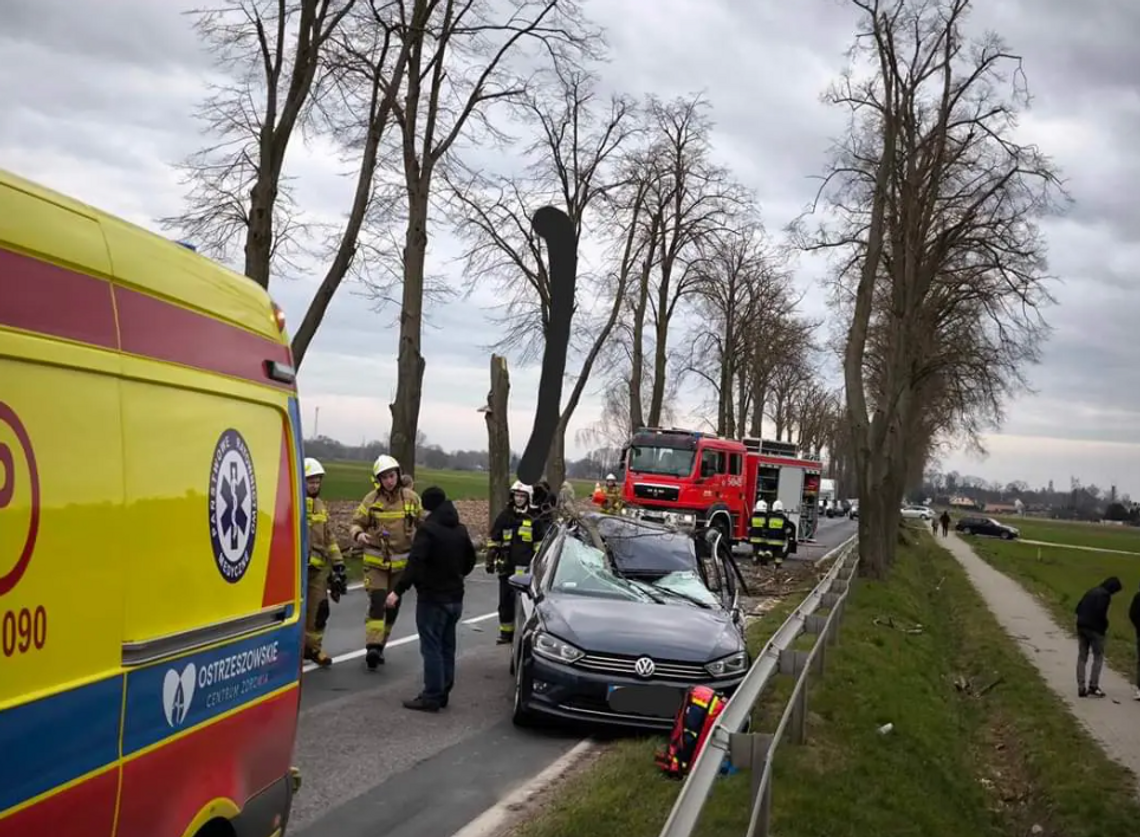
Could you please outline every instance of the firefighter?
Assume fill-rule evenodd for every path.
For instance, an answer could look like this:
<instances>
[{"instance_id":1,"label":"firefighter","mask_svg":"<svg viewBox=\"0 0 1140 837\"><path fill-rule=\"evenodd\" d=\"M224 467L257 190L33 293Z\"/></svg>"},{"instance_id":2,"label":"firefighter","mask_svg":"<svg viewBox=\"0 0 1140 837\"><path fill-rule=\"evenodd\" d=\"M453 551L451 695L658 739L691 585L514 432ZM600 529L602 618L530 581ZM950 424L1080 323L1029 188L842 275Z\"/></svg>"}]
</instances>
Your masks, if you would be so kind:
<instances>
[{"instance_id":1,"label":"firefighter","mask_svg":"<svg viewBox=\"0 0 1140 837\"><path fill-rule=\"evenodd\" d=\"M307 594L304 657L322 667L329 667L333 661L322 649L323 633L329 617L329 595L337 602L347 591L347 577L345 565L331 525L327 507L319 497L325 471L319 460L307 457L304 461L304 472L306 487L306 510L309 549L307 579Z\"/></svg>"},{"instance_id":2,"label":"firefighter","mask_svg":"<svg viewBox=\"0 0 1140 837\"><path fill-rule=\"evenodd\" d=\"M749 540L752 550L753 563L758 563L766 566L771 558L771 553L767 544L767 525L768 505L766 501L762 499L755 503L749 529Z\"/></svg>"},{"instance_id":3,"label":"firefighter","mask_svg":"<svg viewBox=\"0 0 1140 837\"><path fill-rule=\"evenodd\" d=\"M370 671L384 663L384 648L390 636L399 612L399 602L388 608L385 601L406 567L413 534L423 515L420 498L413 490L403 486L401 468L396 459L388 455L380 455L373 464L372 473L375 488L366 495L354 513L350 532L353 542L363 547L364 583L369 599L365 622L366 665Z\"/></svg>"},{"instance_id":4,"label":"firefighter","mask_svg":"<svg viewBox=\"0 0 1140 837\"><path fill-rule=\"evenodd\" d=\"M604 496L601 505L601 512L606 513L615 514L620 513L623 504L622 497L622 489L617 483L615 475L612 472L606 475L606 484L604 490Z\"/></svg>"},{"instance_id":5,"label":"firefighter","mask_svg":"<svg viewBox=\"0 0 1140 837\"><path fill-rule=\"evenodd\" d=\"M789 552L789 536L791 532L792 525L784 510L783 501L777 500L772 503L771 509L767 517L767 527L766 544L771 552L776 568L780 567Z\"/></svg>"},{"instance_id":6,"label":"firefighter","mask_svg":"<svg viewBox=\"0 0 1140 837\"><path fill-rule=\"evenodd\" d=\"M533 488L517 480L511 487L511 501L495 520L487 545L486 572L499 575L499 633L497 644L512 644L514 633L516 594L508 580L512 574L522 574L526 572L534 555L540 547L547 524L533 509Z\"/></svg>"}]
</instances>

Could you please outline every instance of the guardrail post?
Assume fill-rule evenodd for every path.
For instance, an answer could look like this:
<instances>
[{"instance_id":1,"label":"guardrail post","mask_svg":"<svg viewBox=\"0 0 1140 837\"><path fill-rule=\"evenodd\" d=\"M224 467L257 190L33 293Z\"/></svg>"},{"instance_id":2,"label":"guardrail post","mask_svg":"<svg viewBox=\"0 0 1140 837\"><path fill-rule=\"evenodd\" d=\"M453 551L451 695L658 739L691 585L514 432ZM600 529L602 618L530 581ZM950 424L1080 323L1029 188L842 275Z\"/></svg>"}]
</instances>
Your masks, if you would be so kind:
<instances>
[{"instance_id":1,"label":"guardrail post","mask_svg":"<svg viewBox=\"0 0 1140 837\"><path fill-rule=\"evenodd\" d=\"M807 617L805 621L805 633L812 635L817 637L816 648L812 666L813 670L816 674L822 675L825 670L826 645L831 643L828 617L814 614Z\"/></svg>"},{"instance_id":2,"label":"guardrail post","mask_svg":"<svg viewBox=\"0 0 1140 837\"><path fill-rule=\"evenodd\" d=\"M773 735L763 733L737 733L730 737L729 755L731 764L738 769L748 768L751 772L751 810L755 810L759 804L759 815L755 829L748 831L747 837L767 837L770 823L771 799L771 790L770 781L764 782L765 765L772 746Z\"/></svg>"}]
</instances>

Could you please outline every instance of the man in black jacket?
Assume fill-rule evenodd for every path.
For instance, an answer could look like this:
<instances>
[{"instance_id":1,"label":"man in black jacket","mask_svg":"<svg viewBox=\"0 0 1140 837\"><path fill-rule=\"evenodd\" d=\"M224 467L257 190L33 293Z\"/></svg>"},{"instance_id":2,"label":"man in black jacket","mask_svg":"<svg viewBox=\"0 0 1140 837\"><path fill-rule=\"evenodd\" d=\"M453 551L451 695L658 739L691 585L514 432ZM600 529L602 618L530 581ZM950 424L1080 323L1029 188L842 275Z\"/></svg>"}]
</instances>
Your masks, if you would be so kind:
<instances>
[{"instance_id":1,"label":"man in black jacket","mask_svg":"<svg viewBox=\"0 0 1140 837\"><path fill-rule=\"evenodd\" d=\"M1137 592L1134 596L1130 605L1129 614L1130 620L1136 632L1137 642L1137 679L1134 688L1134 699L1140 702L1140 592Z\"/></svg>"},{"instance_id":2,"label":"man in black jacket","mask_svg":"<svg viewBox=\"0 0 1140 837\"><path fill-rule=\"evenodd\" d=\"M1099 585L1086 592L1075 608L1079 648L1077 666L1078 696L1104 697L1105 693L1099 688L1099 679L1103 664L1105 640L1109 625L1108 616L1112 596L1123 588L1120 580L1114 576L1106 579ZM1091 648L1093 659L1087 690L1085 684L1086 663Z\"/></svg>"},{"instance_id":3,"label":"man in black jacket","mask_svg":"<svg viewBox=\"0 0 1140 837\"><path fill-rule=\"evenodd\" d=\"M456 631L463 609L464 579L476 565L476 554L467 529L460 521L457 510L441 488L433 486L422 492L421 503L428 515L418 527L411 546L406 571L389 596L388 607L394 607L405 592L414 586L417 592L416 622L424 668L424 686L419 697L404 701L405 708L421 711L435 712L447 706L455 675Z\"/></svg>"}]
</instances>

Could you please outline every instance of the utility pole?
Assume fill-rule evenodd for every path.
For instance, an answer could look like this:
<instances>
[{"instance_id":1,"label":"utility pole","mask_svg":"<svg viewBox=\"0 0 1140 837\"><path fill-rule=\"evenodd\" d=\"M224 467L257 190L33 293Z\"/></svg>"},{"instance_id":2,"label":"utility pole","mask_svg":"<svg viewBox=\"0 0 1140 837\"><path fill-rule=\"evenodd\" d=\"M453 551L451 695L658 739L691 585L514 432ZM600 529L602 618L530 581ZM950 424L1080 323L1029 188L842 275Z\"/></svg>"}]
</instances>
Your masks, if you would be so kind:
<instances>
[{"instance_id":1,"label":"utility pole","mask_svg":"<svg viewBox=\"0 0 1140 837\"><path fill-rule=\"evenodd\" d=\"M319 437L319 406L315 406L315 415L313 435L314 439Z\"/></svg>"}]
</instances>

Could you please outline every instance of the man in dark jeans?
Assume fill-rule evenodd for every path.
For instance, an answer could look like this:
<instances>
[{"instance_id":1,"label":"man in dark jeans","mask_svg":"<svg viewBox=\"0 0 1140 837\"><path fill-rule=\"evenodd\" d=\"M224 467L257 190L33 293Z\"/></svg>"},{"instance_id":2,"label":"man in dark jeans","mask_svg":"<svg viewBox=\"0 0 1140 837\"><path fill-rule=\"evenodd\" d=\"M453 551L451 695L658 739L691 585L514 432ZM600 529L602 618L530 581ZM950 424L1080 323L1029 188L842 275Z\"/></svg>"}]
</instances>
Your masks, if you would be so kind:
<instances>
[{"instance_id":1,"label":"man in dark jeans","mask_svg":"<svg viewBox=\"0 0 1140 837\"><path fill-rule=\"evenodd\" d=\"M1130 605L1129 614L1130 620L1136 632L1137 642L1137 679L1134 688L1134 699L1140 702L1140 590L1134 596Z\"/></svg>"},{"instance_id":2,"label":"man in dark jeans","mask_svg":"<svg viewBox=\"0 0 1140 837\"><path fill-rule=\"evenodd\" d=\"M460 521L457 510L440 487L431 486L421 496L422 507L429 513L418 528L412 543L406 570L389 597L387 606L394 607L401 596L414 586L417 593L416 622L424 668L424 686L419 696L403 702L406 708L421 711L435 712L447 706L455 675L456 631L463 610L464 579L475 567L476 554L467 529Z\"/></svg>"},{"instance_id":3,"label":"man in dark jeans","mask_svg":"<svg viewBox=\"0 0 1140 837\"><path fill-rule=\"evenodd\" d=\"M1103 665L1104 646L1109 625L1108 616L1112 596L1123 588L1120 580L1114 576L1106 579L1099 585L1086 592L1076 607L1078 643L1077 679L1079 696L1105 697L1105 693L1099 688L1099 679ZM1085 677L1088 656L1090 649L1094 656L1086 690Z\"/></svg>"}]
</instances>

